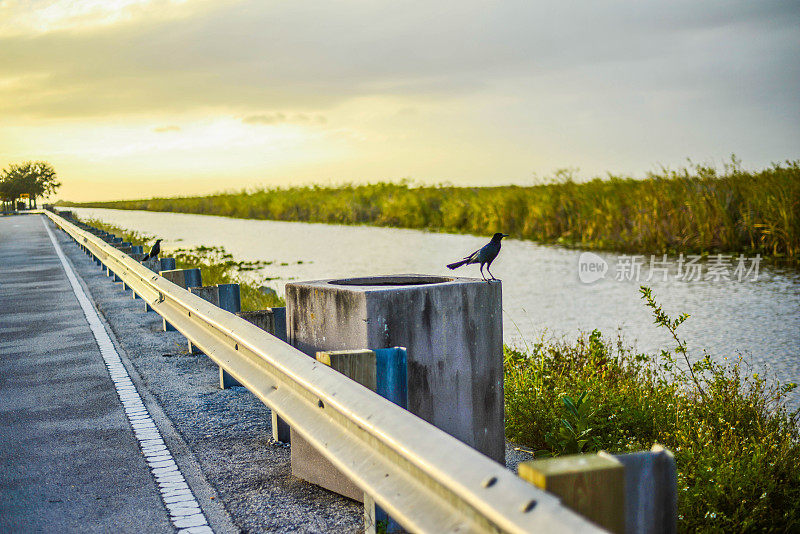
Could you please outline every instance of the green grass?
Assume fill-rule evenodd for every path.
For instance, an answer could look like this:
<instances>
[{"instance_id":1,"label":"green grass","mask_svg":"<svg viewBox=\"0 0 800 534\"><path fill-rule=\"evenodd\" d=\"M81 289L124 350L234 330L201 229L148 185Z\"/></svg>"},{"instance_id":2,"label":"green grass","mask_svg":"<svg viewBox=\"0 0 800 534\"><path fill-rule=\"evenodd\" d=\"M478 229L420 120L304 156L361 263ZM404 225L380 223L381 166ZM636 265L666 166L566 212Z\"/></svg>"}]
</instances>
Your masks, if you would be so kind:
<instances>
[{"instance_id":1,"label":"green grass","mask_svg":"<svg viewBox=\"0 0 800 534\"><path fill-rule=\"evenodd\" d=\"M800 436L798 411L790 412L783 406L787 395L796 385L779 383L753 371L741 357L717 365L705 354L690 368L682 364L686 343L677 336L676 349L657 355L640 354L626 346L622 340L609 340L596 331L579 337L575 343L541 340L526 351L505 348L506 429L508 438L532 449L542 456L605 450L617 453L649 449L656 442L674 452L678 468L679 528L684 532L800 532ZM658 325L676 332L683 319L669 319L648 293L642 296L653 306Z\"/></svg>"},{"instance_id":2,"label":"green grass","mask_svg":"<svg viewBox=\"0 0 800 534\"><path fill-rule=\"evenodd\" d=\"M572 182L568 173L559 173L551 184L526 187L514 186L472 188L446 186L414 187L406 183L384 183L330 187L318 186L260 190L195 197L84 203L69 205L195 213L245 218L351 224L365 224L486 235L501 231L518 238L585 248L651 253L712 253L731 252L756 253L775 258L800 259L800 159L757 171L745 171L734 158L720 170L699 164L675 171L664 170L643 180L612 176L583 183Z\"/></svg>"},{"instance_id":3,"label":"green grass","mask_svg":"<svg viewBox=\"0 0 800 534\"><path fill-rule=\"evenodd\" d=\"M189 249L181 248L169 251L162 251L162 256L170 256L176 258L176 268L182 269L193 268L201 268L203 285L212 285L237 282L240 286L242 311L260 310L271 307L281 307L286 305L283 298L270 294L263 294L258 288L260 284L253 283L246 273L256 270L269 264L265 262L252 262L234 261L232 255L228 253L221 247L201 247ZM135 245L143 245L146 252L154 241L154 237L121 228L98 220L91 219L84 222L98 228L112 233Z\"/></svg>"}]
</instances>

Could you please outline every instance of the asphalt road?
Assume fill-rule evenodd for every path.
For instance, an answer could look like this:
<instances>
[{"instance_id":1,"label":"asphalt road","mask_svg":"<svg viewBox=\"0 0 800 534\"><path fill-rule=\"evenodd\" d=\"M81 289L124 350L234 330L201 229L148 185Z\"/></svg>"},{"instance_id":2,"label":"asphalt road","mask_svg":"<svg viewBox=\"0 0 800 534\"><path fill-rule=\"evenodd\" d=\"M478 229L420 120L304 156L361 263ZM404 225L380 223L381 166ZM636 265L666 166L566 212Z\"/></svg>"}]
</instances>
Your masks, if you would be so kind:
<instances>
[{"instance_id":1,"label":"asphalt road","mask_svg":"<svg viewBox=\"0 0 800 534\"><path fill-rule=\"evenodd\" d=\"M0 217L0 431L2 467L0 474L0 530L6 532L109 530L168 532L174 531L156 485L130 427L89 326L39 216Z\"/></svg>"},{"instance_id":2,"label":"asphalt road","mask_svg":"<svg viewBox=\"0 0 800 534\"><path fill-rule=\"evenodd\" d=\"M144 304L106 276L68 237L37 215L0 217L0 528L2 532L84 532L88 531L169 532L180 530L166 505L157 476L147 463L89 325L44 225L50 228L106 332L210 526L216 532L354 532L362 529L361 506L292 477L287 447L271 441L270 410L244 388L218 389L218 369L207 357L188 355L185 339L178 332L161 332L161 317L144 311Z\"/></svg>"}]
</instances>

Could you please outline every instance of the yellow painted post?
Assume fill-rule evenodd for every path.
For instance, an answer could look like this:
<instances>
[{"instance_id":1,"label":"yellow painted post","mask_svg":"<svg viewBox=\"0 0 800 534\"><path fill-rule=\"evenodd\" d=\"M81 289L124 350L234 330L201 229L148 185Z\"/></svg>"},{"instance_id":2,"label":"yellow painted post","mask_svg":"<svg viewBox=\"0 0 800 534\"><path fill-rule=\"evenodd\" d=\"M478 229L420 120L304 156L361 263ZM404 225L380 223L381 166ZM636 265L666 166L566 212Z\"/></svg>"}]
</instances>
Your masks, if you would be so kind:
<instances>
[{"instance_id":1,"label":"yellow painted post","mask_svg":"<svg viewBox=\"0 0 800 534\"><path fill-rule=\"evenodd\" d=\"M518 466L518 475L523 479L550 493L559 497L564 505L572 509L598 525L614 533L624 534L625 530L625 476L623 464L613 457L590 454L568 456L523 462Z\"/></svg>"},{"instance_id":2,"label":"yellow painted post","mask_svg":"<svg viewBox=\"0 0 800 534\"><path fill-rule=\"evenodd\" d=\"M317 360L329 366L353 380L373 391L377 388L376 356L372 350L354 350L352 351L329 351L317 352L316 357Z\"/></svg>"}]
</instances>

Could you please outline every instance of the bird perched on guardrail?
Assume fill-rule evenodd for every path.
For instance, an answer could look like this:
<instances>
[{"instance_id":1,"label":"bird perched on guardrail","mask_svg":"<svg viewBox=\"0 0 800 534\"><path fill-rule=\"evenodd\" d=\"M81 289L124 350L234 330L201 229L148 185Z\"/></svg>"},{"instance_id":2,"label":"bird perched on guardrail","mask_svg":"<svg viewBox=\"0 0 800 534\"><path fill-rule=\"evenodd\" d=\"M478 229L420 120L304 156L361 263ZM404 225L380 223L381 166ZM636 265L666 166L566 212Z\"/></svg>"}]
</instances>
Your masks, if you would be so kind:
<instances>
[{"instance_id":1,"label":"bird perched on guardrail","mask_svg":"<svg viewBox=\"0 0 800 534\"><path fill-rule=\"evenodd\" d=\"M480 263L480 271L483 279L487 280L483 272L484 264L492 280L497 280L489 269L492 262L497 256L500 251L502 238L509 235L498 232L493 235L490 242L478 250L461 260L447 265L448 269L455 269L463 265Z\"/></svg>"},{"instance_id":2,"label":"bird perched on guardrail","mask_svg":"<svg viewBox=\"0 0 800 534\"><path fill-rule=\"evenodd\" d=\"M150 259L157 258L159 253L161 249L160 244L163 239L158 239L152 247L150 251L144 258L142 261L146 261Z\"/></svg>"}]
</instances>

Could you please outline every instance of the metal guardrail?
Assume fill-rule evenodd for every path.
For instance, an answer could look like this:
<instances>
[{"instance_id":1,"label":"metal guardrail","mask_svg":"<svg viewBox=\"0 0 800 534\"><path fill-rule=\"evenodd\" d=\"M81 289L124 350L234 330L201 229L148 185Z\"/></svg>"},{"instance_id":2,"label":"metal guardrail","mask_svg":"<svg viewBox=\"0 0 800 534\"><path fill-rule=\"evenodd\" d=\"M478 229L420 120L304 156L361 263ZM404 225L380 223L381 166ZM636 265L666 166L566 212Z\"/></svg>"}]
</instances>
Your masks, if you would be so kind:
<instances>
[{"instance_id":1,"label":"metal guardrail","mask_svg":"<svg viewBox=\"0 0 800 534\"><path fill-rule=\"evenodd\" d=\"M559 499L518 478L514 473L430 424L244 320L213 305L147 269L137 261L55 213L42 211L57 225L102 262L167 321L278 414L397 521L411 532L603 532L600 528L560 504Z\"/></svg>"}]
</instances>

